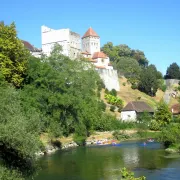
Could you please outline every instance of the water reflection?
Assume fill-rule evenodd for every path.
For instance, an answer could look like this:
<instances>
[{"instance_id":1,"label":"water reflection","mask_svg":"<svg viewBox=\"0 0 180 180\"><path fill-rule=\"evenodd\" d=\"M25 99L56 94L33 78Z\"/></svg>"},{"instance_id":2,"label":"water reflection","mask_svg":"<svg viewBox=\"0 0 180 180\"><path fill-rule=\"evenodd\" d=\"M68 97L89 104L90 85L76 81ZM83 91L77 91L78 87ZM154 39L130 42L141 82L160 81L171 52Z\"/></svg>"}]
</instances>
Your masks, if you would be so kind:
<instances>
[{"instance_id":1,"label":"water reflection","mask_svg":"<svg viewBox=\"0 0 180 180\"><path fill-rule=\"evenodd\" d=\"M179 171L180 163L180 158L167 158L164 150L160 143L149 143L145 146L143 146L143 142L126 142L121 144L118 146L107 146L85 147L81 147L74 149L62 151L59 151L52 155L41 158L41 164L43 164L43 168L36 180L57 180L61 179L66 180L105 180L118 179L120 176L120 168L125 166L133 170L136 175L146 175L148 180L151 179L155 180L164 177L164 180L170 180L167 178L176 179L176 176L180 177ZM166 175L169 173L176 173L170 176L172 177Z\"/></svg>"}]
</instances>

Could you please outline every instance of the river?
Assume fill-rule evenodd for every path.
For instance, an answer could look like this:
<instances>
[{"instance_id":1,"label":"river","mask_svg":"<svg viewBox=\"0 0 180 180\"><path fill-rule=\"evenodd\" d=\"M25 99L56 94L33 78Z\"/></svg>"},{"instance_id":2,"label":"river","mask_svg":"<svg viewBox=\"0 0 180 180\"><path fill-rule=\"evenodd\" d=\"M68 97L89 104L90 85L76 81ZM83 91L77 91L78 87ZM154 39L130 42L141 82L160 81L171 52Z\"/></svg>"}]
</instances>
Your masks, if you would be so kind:
<instances>
[{"instance_id":1,"label":"river","mask_svg":"<svg viewBox=\"0 0 180 180\"><path fill-rule=\"evenodd\" d=\"M39 174L34 180L115 180L120 179L120 168L125 167L129 168L134 172L136 177L143 175L147 177L147 180L176 180L180 179L180 157L168 156L164 150L163 146L157 142L149 143L144 147L143 142L138 141L138 142L131 141L129 142L123 142L116 146L108 145L102 146L98 146L80 147L61 151L57 151L55 154L45 156L39 159L42 165L42 169Z\"/></svg>"}]
</instances>

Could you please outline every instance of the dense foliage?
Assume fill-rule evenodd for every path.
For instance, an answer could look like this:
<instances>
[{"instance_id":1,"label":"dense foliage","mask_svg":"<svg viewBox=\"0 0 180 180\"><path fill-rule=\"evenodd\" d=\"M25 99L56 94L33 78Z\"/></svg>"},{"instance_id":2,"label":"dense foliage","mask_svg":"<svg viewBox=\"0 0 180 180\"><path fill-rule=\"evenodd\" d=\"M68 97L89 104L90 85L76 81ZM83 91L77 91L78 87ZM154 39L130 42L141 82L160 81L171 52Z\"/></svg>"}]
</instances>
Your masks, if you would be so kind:
<instances>
[{"instance_id":1,"label":"dense foliage","mask_svg":"<svg viewBox=\"0 0 180 180\"><path fill-rule=\"evenodd\" d=\"M165 102L161 101L160 101L157 107L157 109L155 113L155 119L159 124L160 126L164 126L168 124L172 121L172 115L167 104Z\"/></svg>"},{"instance_id":2,"label":"dense foliage","mask_svg":"<svg viewBox=\"0 0 180 180\"><path fill-rule=\"evenodd\" d=\"M146 178L147 177L143 176L136 178L134 177L134 173L125 168L122 168L121 171L122 176L122 180L146 180Z\"/></svg>"},{"instance_id":3,"label":"dense foliage","mask_svg":"<svg viewBox=\"0 0 180 180\"><path fill-rule=\"evenodd\" d=\"M1 97L0 102L0 134L1 132L0 139L0 153L1 165L5 166L0 169L6 168L5 169L9 167L10 171L6 170L4 172L1 176L5 179L5 177L12 173L14 179L19 177L23 177L30 176L34 174L36 169L35 157L35 153L40 150L41 144L39 141L40 123L39 119L39 115L31 108L25 113L21 105L20 97L19 92L12 87L7 86L1 82L0 93Z\"/></svg>"},{"instance_id":4,"label":"dense foliage","mask_svg":"<svg viewBox=\"0 0 180 180\"><path fill-rule=\"evenodd\" d=\"M26 70L26 65L28 57L29 52L25 49L23 44L19 38L18 40L17 34L16 27L15 29L15 25L13 22L9 27L8 25L4 25L4 23L0 23L0 70L8 82L12 83L17 87L21 87L23 82L25 70Z\"/></svg>"},{"instance_id":5,"label":"dense foliage","mask_svg":"<svg viewBox=\"0 0 180 180\"><path fill-rule=\"evenodd\" d=\"M142 91L151 96L155 96L156 93L158 88L165 90L165 87L159 80L163 78L161 72L158 71L154 65L148 65L148 61L143 52L139 50L134 50L130 48L126 45L112 46L114 45L110 42L109 42L103 46L102 49L110 58L111 62L112 61L113 65L117 70L119 75L124 75L132 85L131 87L134 89L138 89Z\"/></svg>"},{"instance_id":6,"label":"dense foliage","mask_svg":"<svg viewBox=\"0 0 180 180\"><path fill-rule=\"evenodd\" d=\"M180 65L179 67L177 63L172 63L167 69L165 77L167 79L180 79Z\"/></svg>"}]
</instances>

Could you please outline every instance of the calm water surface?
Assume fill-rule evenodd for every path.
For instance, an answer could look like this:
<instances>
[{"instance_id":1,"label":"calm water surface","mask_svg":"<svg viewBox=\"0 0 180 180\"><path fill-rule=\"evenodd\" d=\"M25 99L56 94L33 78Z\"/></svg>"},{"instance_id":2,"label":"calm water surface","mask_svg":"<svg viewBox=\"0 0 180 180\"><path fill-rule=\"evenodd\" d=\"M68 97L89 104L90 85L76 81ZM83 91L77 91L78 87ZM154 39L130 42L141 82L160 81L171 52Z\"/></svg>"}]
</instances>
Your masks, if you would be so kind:
<instances>
[{"instance_id":1,"label":"calm water surface","mask_svg":"<svg viewBox=\"0 0 180 180\"><path fill-rule=\"evenodd\" d=\"M134 171L136 176L140 176L143 175L147 177L147 180L180 180L180 157L167 156L161 144L155 142L153 143L149 143L145 146L143 146L143 142L124 142L117 146L112 146L108 145L104 146L79 147L74 149L59 151L54 154L42 157L39 162L42 164L42 169L39 173L35 180L116 180L120 179L120 168L126 167Z\"/></svg>"}]
</instances>

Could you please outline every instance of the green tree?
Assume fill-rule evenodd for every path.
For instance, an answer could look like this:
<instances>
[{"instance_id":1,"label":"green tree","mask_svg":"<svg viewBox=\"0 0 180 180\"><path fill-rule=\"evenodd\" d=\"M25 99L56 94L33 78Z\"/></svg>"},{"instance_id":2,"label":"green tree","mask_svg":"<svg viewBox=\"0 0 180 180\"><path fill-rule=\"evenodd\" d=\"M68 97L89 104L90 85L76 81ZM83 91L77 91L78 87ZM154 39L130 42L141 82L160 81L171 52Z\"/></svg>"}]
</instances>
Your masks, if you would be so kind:
<instances>
[{"instance_id":1,"label":"green tree","mask_svg":"<svg viewBox=\"0 0 180 180\"><path fill-rule=\"evenodd\" d=\"M14 23L8 26L9 25L5 25L2 23L0 23L0 70L4 76L7 82L11 83L16 87L21 87L24 79L24 75L26 70L26 67L27 59L29 55L28 51L25 49L21 41L21 40L18 39L17 34L16 28Z\"/></svg>"},{"instance_id":2,"label":"green tree","mask_svg":"<svg viewBox=\"0 0 180 180\"><path fill-rule=\"evenodd\" d=\"M11 87L5 86L0 88L0 93L1 97L0 102L0 133L1 131L0 140L0 162L1 160L0 168L0 179L20 179L31 176L35 173L37 168L36 164L36 160L35 153L39 151L41 144L39 141L40 124L39 120L39 116L34 110L30 109L25 113L21 105L20 97L19 96L19 92ZM4 173L1 173L2 169Z\"/></svg>"},{"instance_id":3,"label":"green tree","mask_svg":"<svg viewBox=\"0 0 180 180\"><path fill-rule=\"evenodd\" d=\"M146 93L147 94L151 96L155 96L156 93L158 88L158 82L155 72L154 74L154 70L150 67L148 67L144 69L143 70L141 73L140 77L140 81L138 87L139 90Z\"/></svg>"},{"instance_id":4,"label":"green tree","mask_svg":"<svg viewBox=\"0 0 180 180\"><path fill-rule=\"evenodd\" d=\"M180 79L180 68L177 63L172 63L167 69L165 77L167 79Z\"/></svg>"},{"instance_id":5,"label":"green tree","mask_svg":"<svg viewBox=\"0 0 180 180\"><path fill-rule=\"evenodd\" d=\"M157 107L157 109L155 113L155 120L162 126L166 125L170 123L172 119L172 115L169 109L167 104L163 101L160 101Z\"/></svg>"},{"instance_id":6,"label":"green tree","mask_svg":"<svg viewBox=\"0 0 180 180\"><path fill-rule=\"evenodd\" d=\"M92 68L88 62L80 61L79 60L73 61L67 57L62 55L60 47L56 46L52 53L50 57L46 57L40 60L34 59L34 58L29 60L27 73L26 80L26 84L21 94L23 105L27 110L29 106L30 107L34 107L41 115L41 119L44 126L44 131L48 131L54 136L59 136L62 134L67 136L71 133L75 133L81 136L88 136L94 125L101 116L102 114L102 106L99 102L98 94L99 92L99 84L100 78L96 71Z\"/></svg>"}]
</instances>

